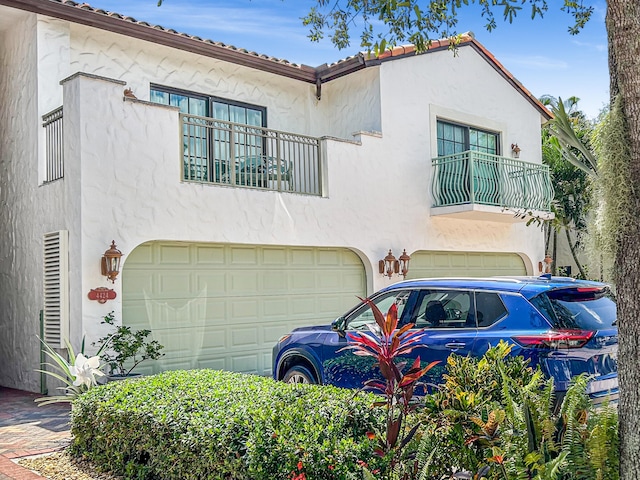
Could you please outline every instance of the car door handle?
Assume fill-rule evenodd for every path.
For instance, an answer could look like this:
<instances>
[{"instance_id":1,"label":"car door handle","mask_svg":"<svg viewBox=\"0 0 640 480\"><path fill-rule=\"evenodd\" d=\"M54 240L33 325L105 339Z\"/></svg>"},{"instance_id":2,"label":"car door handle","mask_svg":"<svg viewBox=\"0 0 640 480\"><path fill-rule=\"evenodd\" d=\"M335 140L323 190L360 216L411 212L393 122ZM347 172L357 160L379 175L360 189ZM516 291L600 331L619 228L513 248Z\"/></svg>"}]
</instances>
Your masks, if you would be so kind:
<instances>
[{"instance_id":1,"label":"car door handle","mask_svg":"<svg viewBox=\"0 0 640 480\"><path fill-rule=\"evenodd\" d=\"M465 343L457 342L452 342L445 344L446 345L444 346L450 349L458 349L463 348L467 345Z\"/></svg>"}]
</instances>

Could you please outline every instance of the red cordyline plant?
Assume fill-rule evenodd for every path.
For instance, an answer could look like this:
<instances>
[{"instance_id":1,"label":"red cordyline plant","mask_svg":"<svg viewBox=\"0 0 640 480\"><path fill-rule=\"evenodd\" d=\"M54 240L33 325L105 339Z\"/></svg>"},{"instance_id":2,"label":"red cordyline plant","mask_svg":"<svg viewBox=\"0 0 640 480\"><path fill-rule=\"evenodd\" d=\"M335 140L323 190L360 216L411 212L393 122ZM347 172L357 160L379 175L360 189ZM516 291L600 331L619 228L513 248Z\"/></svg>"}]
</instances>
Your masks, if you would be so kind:
<instances>
[{"instance_id":1,"label":"red cordyline plant","mask_svg":"<svg viewBox=\"0 0 640 480\"><path fill-rule=\"evenodd\" d=\"M377 327L368 324L370 332L348 332L347 337L350 344L341 350L351 349L355 355L375 357L384 380L372 379L365 382L365 388L378 390L384 394L386 400L373 404L386 408L386 432L382 434L369 433L369 438L378 438L377 455L390 458L388 478L396 471L403 459L401 452L414 436L419 426L418 422L407 433L403 427L404 420L417 407L417 403L413 398L415 388L420 378L438 362L433 362L421 369L420 358L416 358L411 366L406 372L402 373L407 361L398 361L402 356L410 353L416 346L424 332L420 330L411 330L414 324L407 324L398 330L398 309L394 302L385 316L370 299L362 299L372 310ZM410 471L400 475L410 479L414 471Z\"/></svg>"}]
</instances>

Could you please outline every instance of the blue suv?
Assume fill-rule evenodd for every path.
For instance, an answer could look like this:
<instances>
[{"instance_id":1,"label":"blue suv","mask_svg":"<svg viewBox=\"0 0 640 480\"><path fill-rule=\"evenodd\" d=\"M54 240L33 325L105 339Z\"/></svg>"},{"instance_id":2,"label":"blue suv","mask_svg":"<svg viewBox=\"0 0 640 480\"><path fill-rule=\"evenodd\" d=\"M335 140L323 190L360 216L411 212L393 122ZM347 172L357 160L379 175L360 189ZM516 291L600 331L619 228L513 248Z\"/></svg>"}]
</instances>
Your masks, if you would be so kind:
<instances>
[{"instance_id":1,"label":"blue suv","mask_svg":"<svg viewBox=\"0 0 640 480\"><path fill-rule=\"evenodd\" d=\"M428 372L425 382L439 384L446 367L446 359L451 353L481 357L489 348L504 340L514 345L512 353L530 359L532 367L538 365L546 375L553 378L557 396L562 397L574 375L585 373L592 377L587 391L594 401L618 401L617 361L618 332L615 299L607 284L546 275L541 277L447 278L403 281L385 288L369 297L384 314L394 302L398 309L399 326L410 323L425 333L411 355L426 363L438 360L439 364ZM350 388L361 388L366 380L379 376L374 358L354 355L350 349L342 350L347 344L346 331L368 330L367 324L375 324L371 308L363 302L328 325L298 328L281 338L273 349L273 378L287 382L328 384Z\"/></svg>"}]
</instances>

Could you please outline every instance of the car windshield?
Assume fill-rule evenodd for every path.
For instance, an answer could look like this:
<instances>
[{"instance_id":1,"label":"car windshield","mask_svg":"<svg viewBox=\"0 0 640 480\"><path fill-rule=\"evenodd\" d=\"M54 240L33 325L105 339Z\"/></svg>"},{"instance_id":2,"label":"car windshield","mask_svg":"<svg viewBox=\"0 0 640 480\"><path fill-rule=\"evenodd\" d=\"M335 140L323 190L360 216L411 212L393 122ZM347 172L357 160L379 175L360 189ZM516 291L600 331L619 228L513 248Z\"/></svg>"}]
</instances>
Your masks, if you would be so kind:
<instances>
[{"instance_id":1,"label":"car windshield","mask_svg":"<svg viewBox=\"0 0 640 480\"><path fill-rule=\"evenodd\" d=\"M596 330L610 329L616 327L617 313L615 299L608 287L583 287L577 288L552 290L538 295L531 300L532 304L550 321L554 328L565 329Z\"/></svg>"}]
</instances>

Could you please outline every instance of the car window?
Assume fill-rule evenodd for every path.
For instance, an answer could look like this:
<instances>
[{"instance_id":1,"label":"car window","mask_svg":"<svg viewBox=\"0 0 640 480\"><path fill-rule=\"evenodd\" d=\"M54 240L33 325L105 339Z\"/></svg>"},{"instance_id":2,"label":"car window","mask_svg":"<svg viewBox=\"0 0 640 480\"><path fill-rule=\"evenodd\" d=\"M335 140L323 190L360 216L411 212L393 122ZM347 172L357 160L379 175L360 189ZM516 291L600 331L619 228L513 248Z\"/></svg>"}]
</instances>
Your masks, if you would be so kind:
<instances>
[{"instance_id":1,"label":"car window","mask_svg":"<svg viewBox=\"0 0 640 480\"><path fill-rule=\"evenodd\" d=\"M497 293L489 292L476 292L475 297L476 305L475 312L476 310L477 323L478 327L486 327L495 323L505 317L508 313L500 297Z\"/></svg>"},{"instance_id":2,"label":"car window","mask_svg":"<svg viewBox=\"0 0 640 480\"><path fill-rule=\"evenodd\" d=\"M416 308L410 321L415 324L415 328L463 328L476 325L473 323L468 325L469 314L472 304L472 292L468 291L454 290L422 290L416 304Z\"/></svg>"},{"instance_id":3,"label":"car window","mask_svg":"<svg viewBox=\"0 0 640 480\"><path fill-rule=\"evenodd\" d=\"M395 303L398 310L398 318L401 319L404 313L405 308L408 303L411 291L405 290L398 290L388 292L371 299L375 305L379 308L382 313L386 315L390 307ZM353 330L366 329L366 324L375 324L375 319L371 308L368 305L364 304L351 314L346 320L347 329Z\"/></svg>"},{"instance_id":4,"label":"car window","mask_svg":"<svg viewBox=\"0 0 640 480\"><path fill-rule=\"evenodd\" d=\"M587 287L583 288L560 289L548 291L531 299L531 303L548 319L555 328L568 329L598 330L616 327L617 313L615 300L608 287Z\"/></svg>"}]
</instances>

